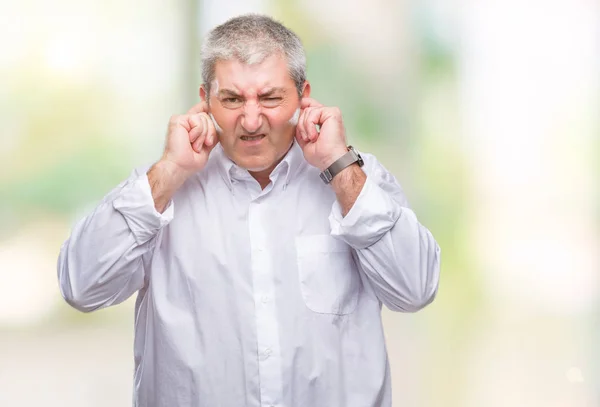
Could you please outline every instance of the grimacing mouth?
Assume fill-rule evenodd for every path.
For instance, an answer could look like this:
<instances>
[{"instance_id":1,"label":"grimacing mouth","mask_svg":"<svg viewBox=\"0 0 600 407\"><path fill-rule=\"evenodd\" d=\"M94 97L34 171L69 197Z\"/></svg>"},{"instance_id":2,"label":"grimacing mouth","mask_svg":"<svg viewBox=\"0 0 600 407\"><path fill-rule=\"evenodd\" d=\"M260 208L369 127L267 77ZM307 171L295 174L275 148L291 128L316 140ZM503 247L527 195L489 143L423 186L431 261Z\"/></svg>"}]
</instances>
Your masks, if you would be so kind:
<instances>
[{"instance_id":1,"label":"grimacing mouth","mask_svg":"<svg viewBox=\"0 0 600 407\"><path fill-rule=\"evenodd\" d=\"M245 141L252 141L261 139L267 136L265 135L267 134L261 133L252 135L248 134L244 134L240 136L241 139Z\"/></svg>"}]
</instances>

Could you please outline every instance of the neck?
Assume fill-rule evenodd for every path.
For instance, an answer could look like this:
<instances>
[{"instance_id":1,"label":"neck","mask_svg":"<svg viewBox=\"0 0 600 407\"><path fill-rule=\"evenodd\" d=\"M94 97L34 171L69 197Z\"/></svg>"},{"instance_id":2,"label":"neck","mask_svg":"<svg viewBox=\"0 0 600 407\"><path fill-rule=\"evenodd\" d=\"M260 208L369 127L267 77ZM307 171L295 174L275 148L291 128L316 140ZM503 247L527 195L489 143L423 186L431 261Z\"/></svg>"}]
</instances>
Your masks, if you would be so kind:
<instances>
[{"instance_id":1,"label":"neck","mask_svg":"<svg viewBox=\"0 0 600 407\"><path fill-rule=\"evenodd\" d=\"M270 179L270 175L276 166L282 161L285 155L272 165L266 169L259 171L248 171L253 178L261 185L261 189L265 189L267 185L271 182Z\"/></svg>"},{"instance_id":2,"label":"neck","mask_svg":"<svg viewBox=\"0 0 600 407\"><path fill-rule=\"evenodd\" d=\"M267 185L271 182L270 179L270 175L275 168L285 157L289 152L293 145L293 141L289 148L283 156L276 161L269 167L263 170L257 171L248 171L253 178L258 182L261 187L261 189L265 189Z\"/></svg>"}]
</instances>

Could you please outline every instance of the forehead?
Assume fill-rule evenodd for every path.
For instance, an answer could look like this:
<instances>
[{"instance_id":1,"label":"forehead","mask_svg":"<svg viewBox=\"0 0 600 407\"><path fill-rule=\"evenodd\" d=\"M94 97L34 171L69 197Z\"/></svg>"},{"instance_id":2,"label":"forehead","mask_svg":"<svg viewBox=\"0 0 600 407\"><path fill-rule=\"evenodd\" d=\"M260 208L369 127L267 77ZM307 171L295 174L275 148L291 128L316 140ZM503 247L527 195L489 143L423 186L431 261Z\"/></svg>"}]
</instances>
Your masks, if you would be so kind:
<instances>
[{"instance_id":1,"label":"forehead","mask_svg":"<svg viewBox=\"0 0 600 407\"><path fill-rule=\"evenodd\" d=\"M249 92L259 91L265 88L276 87L294 87L294 83L289 74L287 64L283 56L277 54L265 58L262 62L249 65L236 60L218 61L215 65L215 78L218 82L220 89L229 89L244 93Z\"/></svg>"}]
</instances>

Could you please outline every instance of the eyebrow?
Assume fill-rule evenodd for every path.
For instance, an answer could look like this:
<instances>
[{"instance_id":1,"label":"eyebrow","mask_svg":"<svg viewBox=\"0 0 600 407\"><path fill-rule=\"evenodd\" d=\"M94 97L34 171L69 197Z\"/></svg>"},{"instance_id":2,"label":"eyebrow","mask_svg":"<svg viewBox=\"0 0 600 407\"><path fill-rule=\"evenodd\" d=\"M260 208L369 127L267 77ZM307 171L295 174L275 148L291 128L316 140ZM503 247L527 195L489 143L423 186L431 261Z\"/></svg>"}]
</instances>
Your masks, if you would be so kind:
<instances>
[{"instance_id":1,"label":"eyebrow","mask_svg":"<svg viewBox=\"0 0 600 407\"><path fill-rule=\"evenodd\" d=\"M267 97L271 96L276 93L280 92L281 93L286 93L286 89L281 87L277 87L266 90L265 92L263 92L258 94L259 97ZM241 97L241 95L234 91L229 89L221 89L218 93L219 96L226 96Z\"/></svg>"},{"instance_id":2,"label":"eyebrow","mask_svg":"<svg viewBox=\"0 0 600 407\"><path fill-rule=\"evenodd\" d=\"M276 87L268 90L259 94L258 96L261 97L266 97L271 96L276 93L280 92L285 94L286 93L286 89L280 87Z\"/></svg>"},{"instance_id":3,"label":"eyebrow","mask_svg":"<svg viewBox=\"0 0 600 407\"><path fill-rule=\"evenodd\" d=\"M218 93L219 96L229 96L240 97L240 95L239 94L232 90L226 89L220 89Z\"/></svg>"}]
</instances>

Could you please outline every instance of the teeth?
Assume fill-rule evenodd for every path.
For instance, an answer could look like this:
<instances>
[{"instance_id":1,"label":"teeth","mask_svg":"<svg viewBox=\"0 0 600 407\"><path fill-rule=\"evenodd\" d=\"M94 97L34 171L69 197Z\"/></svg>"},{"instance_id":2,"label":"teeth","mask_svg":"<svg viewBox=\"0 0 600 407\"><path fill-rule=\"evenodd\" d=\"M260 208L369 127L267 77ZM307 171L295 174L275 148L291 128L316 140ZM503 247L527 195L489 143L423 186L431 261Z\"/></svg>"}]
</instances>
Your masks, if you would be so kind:
<instances>
[{"instance_id":1,"label":"teeth","mask_svg":"<svg viewBox=\"0 0 600 407\"><path fill-rule=\"evenodd\" d=\"M252 141L260 139L264 136L263 135L260 135L256 136L241 136L242 140L248 141Z\"/></svg>"}]
</instances>

